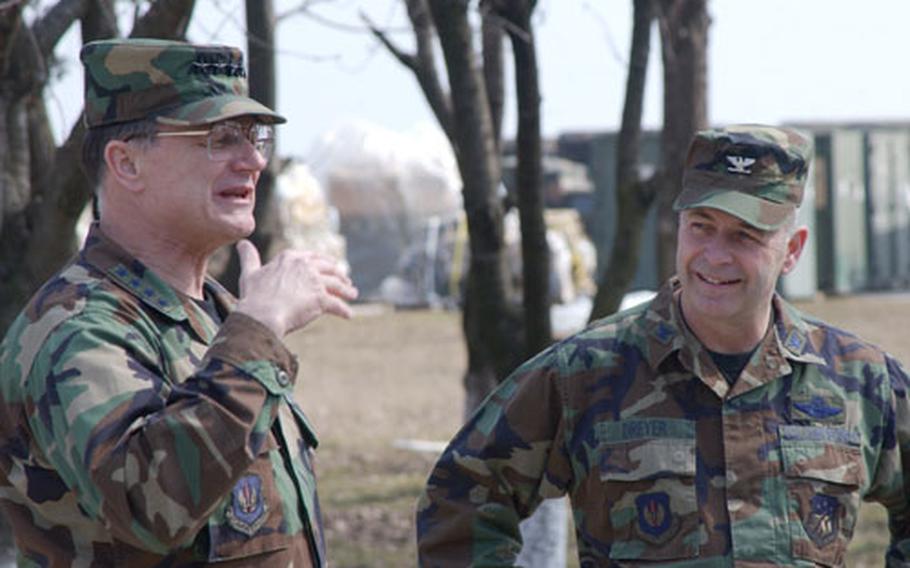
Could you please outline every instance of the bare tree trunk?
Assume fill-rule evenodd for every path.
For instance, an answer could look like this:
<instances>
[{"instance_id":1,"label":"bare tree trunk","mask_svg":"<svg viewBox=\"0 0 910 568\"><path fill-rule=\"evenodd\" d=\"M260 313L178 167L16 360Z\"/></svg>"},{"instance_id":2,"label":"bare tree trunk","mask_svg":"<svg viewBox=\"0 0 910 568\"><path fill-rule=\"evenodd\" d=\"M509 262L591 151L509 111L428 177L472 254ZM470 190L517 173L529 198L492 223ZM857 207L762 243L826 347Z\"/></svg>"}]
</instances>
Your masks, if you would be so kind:
<instances>
[{"instance_id":1,"label":"bare tree trunk","mask_svg":"<svg viewBox=\"0 0 910 568\"><path fill-rule=\"evenodd\" d=\"M465 375L466 414L470 414L503 377L521 361L522 353L518 318L508 306L509 279L504 254L502 207L495 194L500 178L497 126L502 117L493 113L501 93L501 33L486 26L484 45L487 79L494 85L492 93L488 90L475 62L471 31L467 21L468 1L405 0L416 41L416 53L405 53L391 41L384 31L367 21L373 34L402 64L411 70L450 143L457 161L463 184L463 201L468 225L471 261L465 281L462 325L468 354L468 368ZM449 77L450 94L443 89L436 68L433 38L433 27L437 28Z\"/></svg>"},{"instance_id":2,"label":"bare tree trunk","mask_svg":"<svg viewBox=\"0 0 910 568\"><path fill-rule=\"evenodd\" d=\"M522 272L525 343L525 356L530 357L552 344L549 292L550 258L544 215L540 113L540 97L536 50L531 18L536 3L532 0L494 1L497 13L509 23L508 32L511 42L515 65L515 91L517 95L518 115L516 184L521 227Z\"/></svg>"},{"instance_id":3,"label":"bare tree trunk","mask_svg":"<svg viewBox=\"0 0 910 568\"><path fill-rule=\"evenodd\" d=\"M248 57L248 80L251 97L269 108L276 108L276 91L275 30L276 20L272 0L246 0L247 47ZM275 236L276 222L273 207L273 197L277 165L273 159L261 174L256 189L256 204L254 214L256 222L256 228L250 239L262 255L266 255ZM239 258L234 247L230 247L230 260L218 280L228 288L237 294L240 272Z\"/></svg>"},{"instance_id":4,"label":"bare tree trunk","mask_svg":"<svg viewBox=\"0 0 910 568\"><path fill-rule=\"evenodd\" d=\"M669 278L675 271L675 262L677 215L672 209L672 204L681 187L682 176L688 145L695 132L707 126L707 44L710 19L707 13L707 0L660 0L659 5L659 17L664 73L664 127L661 142L661 150L663 170L658 183L658 269L661 280Z\"/></svg>"},{"instance_id":5,"label":"bare tree trunk","mask_svg":"<svg viewBox=\"0 0 910 568\"><path fill-rule=\"evenodd\" d=\"M77 21L81 20L84 41L117 35L111 0L61 0L29 27L19 19L17 5L0 12L0 46L3 60L0 66L0 105L4 110L0 125L0 148L3 152L3 206L0 210L0 328L3 333L32 293L70 258L76 249L74 230L77 219L90 197L91 189L81 170L79 158L84 127L80 117L62 146L55 147L41 93L48 80L47 69L54 47L65 32ZM184 36L195 2L191 0L157 0L134 26L132 34L145 37L178 38Z\"/></svg>"},{"instance_id":6,"label":"bare tree trunk","mask_svg":"<svg viewBox=\"0 0 910 568\"><path fill-rule=\"evenodd\" d=\"M591 321L612 314L618 309L623 296L633 280L638 266L638 256L645 218L655 198L654 186L649 181L640 179L638 171L643 103L650 49L651 27L655 15L653 0L634 0L633 30L622 120L617 146L616 205L618 213L616 229L608 264L595 296L590 317Z\"/></svg>"},{"instance_id":7,"label":"bare tree trunk","mask_svg":"<svg viewBox=\"0 0 910 568\"><path fill-rule=\"evenodd\" d=\"M414 54L405 53L391 41L384 31L378 28L367 19L366 22L373 34L390 52L403 65L412 71L434 115L452 146L455 153L459 151L455 144L451 99L444 90L437 71L433 37L434 24L426 0L405 0L409 19L415 34L416 50Z\"/></svg>"},{"instance_id":8,"label":"bare tree trunk","mask_svg":"<svg viewBox=\"0 0 910 568\"><path fill-rule=\"evenodd\" d=\"M617 147L617 226L609 263L597 292L590 318L592 320L609 315L616 311L637 270L639 249L644 221L651 206L656 203L658 210L658 278L663 282L675 272L676 228L676 214L671 207L680 187L687 148L694 133L706 125L707 107L706 95L707 67L706 63L708 19L705 0L635 0L634 22L630 64L622 126ZM664 124L661 136L661 166L649 180L639 180L637 172L640 141L642 103L649 47L651 22L656 16L660 26L664 80Z\"/></svg>"},{"instance_id":9,"label":"bare tree trunk","mask_svg":"<svg viewBox=\"0 0 910 568\"><path fill-rule=\"evenodd\" d=\"M534 0L493 0L481 5L501 19L508 33L513 51L518 112L516 191L521 225L521 239L524 329L525 334L524 357L530 357L552 344L549 292L550 258L544 214L540 120L540 98L536 50L531 17L536 4ZM565 499L546 501L519 526L524 546L515 564L530 568L547 568L565 565L568 535L568 512ZM485 49L487 44L494 18L484 17ZM496 76L487 70L488 86ZM495 106L496 101L491 98L491 108L501 113ZM499 67L498 76L503 76Z\"/></svg>"},{"instance_id":10,"label":"bare tree trunk","mask_svg":"<svg viewBox=\"0 0 910 568\"><path fill-rule=\"evenodd\" d=\"M505 102L503 51L503 33L501 24L496 19L488 14L483 14L481 32L482 38L483 73L493 129L493 136L498 151L502 135L502 125Z\"/></svg>"},{"instance_id":11,"label":"bare tree trunk","mask_svg":"<svg viewBox=\"0 0 910 568\"><path fill-rule=\"evenodd\" d=\"M500 168L484 82L475 60L467 14L468 2L464 0L430 0L429 4L448 70L454 121L454 144L463 186L463 198L470 238L470 265L465 295L464 326L469 349L469 368L466 381L477 381L481 384L467 384L469 402L478 402L490 391L489 379L502 380L521 361L521 352L516 352L516 317L509 311L507 271L503 245L502 206L496 196L496 188L500 178Z\"/></svg>"}]
</instances>

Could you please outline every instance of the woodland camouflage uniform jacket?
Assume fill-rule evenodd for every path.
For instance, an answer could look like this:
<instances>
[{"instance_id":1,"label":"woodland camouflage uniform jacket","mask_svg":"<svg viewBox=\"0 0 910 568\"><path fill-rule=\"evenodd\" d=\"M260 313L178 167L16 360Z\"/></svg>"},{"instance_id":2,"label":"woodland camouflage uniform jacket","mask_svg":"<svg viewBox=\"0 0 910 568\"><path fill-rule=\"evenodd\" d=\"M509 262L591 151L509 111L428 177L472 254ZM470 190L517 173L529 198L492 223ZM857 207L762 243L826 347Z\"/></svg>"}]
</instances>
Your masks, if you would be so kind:
<instances>
[{"instance_id":1,"label":"woodland camouflage uniform jacket","mask_svg":"<svg viewBox=\"0 0 910 568\"><path fill-rule=\"evenodd\" d=\"M178 293L93 227L77 260L48 282L34 297L10 329L0 349L0 504L13 527L21 566L179 566L218 562L222 565L322 566L325 557L312 462L316 438L292 396L297 368L296 360L272 331L243 314L229 312L236 300L212 280L205 283L225 318L222 327L192 300Z\"/></svg>"},{"instance_id":2,"label":"woodland camouflage uniform jacket","mask_svg":"<svg viewBox=\"0 0 910 568\"><path fill-rule=\"evenodd\" d=\"M774 322L732 388L682 322L678 307L678 283L673 281L649 304L595 323L582 332L550 348L522 366L493 393L449 445L432 472L417 511L420 566L511 566L521 546L518 525L544 498L571 497L581 566L758 567L843 566L861 499L880 501L889 511L892 540L887 555L887 566L910 566L910 484L910 409L907 398L908 377L899 364L884 352L840 330L804 317L777 296L773 302Z\"/></svg>"}]
</instances>

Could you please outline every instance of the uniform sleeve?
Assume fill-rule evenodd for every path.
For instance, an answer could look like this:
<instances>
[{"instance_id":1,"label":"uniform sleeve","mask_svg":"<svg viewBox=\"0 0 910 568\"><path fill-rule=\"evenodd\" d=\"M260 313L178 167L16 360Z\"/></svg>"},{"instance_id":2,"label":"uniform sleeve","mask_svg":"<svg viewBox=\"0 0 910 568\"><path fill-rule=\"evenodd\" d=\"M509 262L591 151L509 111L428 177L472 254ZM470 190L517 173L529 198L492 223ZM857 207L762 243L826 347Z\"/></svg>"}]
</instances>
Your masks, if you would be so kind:
<instances>
[{"instance_id":1,"label":"uniform sleeve","mask_svg":"<svg viewBox=\"0 0 910 568\"><path fill-rule=\"evenodd\" d=\"M91 517L102 521L114 537L139 548L160 553L188 544L267 441L282 398L290 393L297 363L278 338L258 321L238 313L229 316L202 360L194 361L196 373L177 386L165 380L170 363L155 330L99 310L79 315L59 327L44 344L29 377L29 424L51 465L78 497L80 507ZM178 335L165 340L179 344L189 339Z\"/></svg>"},{"instance_id":2,"label":"uniform sleeve","mask_svg":"<svg viewBox=\"0 0 910 568\"><path fill-rule=\"evenodd\" d=\"M511 566L521 549L519 522L530 515L543 499L564 495L570 481L569 461L565 452L563 410L556 351L551 349L522 366L487 399L453 439L434 467L418 506L417 525L419 564L425 567L481 565L486 566Z\"/></svg>"},{"instance_id":3,"label":"uniform sleeve","mask_svg":"<svg viewBox=\"0 0 910 568\"><path fill-rule=\"evenodd\" d=\"M905 370L898 362L888 357L887 364L890 391L887 395L881 438L882 452L873 479L872 488L866 499L877 501L884 505L888 514L891 539L886 555L886 567L910 567L910 401L908 397L909 380Z\"/></svg>"}]
</instances>

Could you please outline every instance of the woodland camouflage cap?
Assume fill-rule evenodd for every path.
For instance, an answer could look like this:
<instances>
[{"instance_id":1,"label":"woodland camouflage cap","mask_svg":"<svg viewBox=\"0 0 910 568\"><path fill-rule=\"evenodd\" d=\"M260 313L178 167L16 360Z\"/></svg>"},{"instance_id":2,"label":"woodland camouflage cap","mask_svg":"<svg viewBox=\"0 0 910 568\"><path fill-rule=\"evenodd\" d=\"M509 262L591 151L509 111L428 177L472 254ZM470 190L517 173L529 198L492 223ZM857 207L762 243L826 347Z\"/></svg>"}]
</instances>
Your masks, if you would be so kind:
<instances>
[{"instance_id":1,"label":"woodland camouflage cap","mask_svg":"<svg viewBox=\"0 0 910 568\"><path fill-rule=\"evenodd\" d=\"M813 143L807 135L792 129L757 125L736 125L720 129L700 131L695 136L690 146L686 162L681 192L674 205L676 211L699 207L715 208L733 215L762 230L777 229L801 203L813 150Z\"/></svg>"},{"instance_id":2,"label":"woodland camouflage cap","mask_svg":"<svg viewBox=\"0 0 910 568\"><path fill-rule=\"evenodd\" d=\"M285 118L249 97L242 52L237 48L219 45L195 45L181 42L151 39L113 39L90 42L81 50L81 59L85 67L85 123L88 128L152 117L161 123L179 126L201 125L244 115L254 115L266 122L285 123Z\"/></svg>"}]
</instances>

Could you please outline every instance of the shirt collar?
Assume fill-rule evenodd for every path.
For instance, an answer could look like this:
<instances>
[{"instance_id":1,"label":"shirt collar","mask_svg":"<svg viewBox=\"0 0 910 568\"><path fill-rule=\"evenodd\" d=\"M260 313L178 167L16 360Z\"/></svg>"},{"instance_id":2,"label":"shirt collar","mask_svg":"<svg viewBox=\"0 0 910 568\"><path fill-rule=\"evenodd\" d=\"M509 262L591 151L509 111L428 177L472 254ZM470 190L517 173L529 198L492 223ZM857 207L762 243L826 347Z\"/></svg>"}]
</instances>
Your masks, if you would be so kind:
<instances>
[{"instance_id":1,"label":"shirt collar","mask_svg":"<svg viewBox=\"0 0 910 568\"><path fill-rule=\"evenodd\" d=\"M204 311L187 296L177 291L145 265L107 236L96 222L91 227L80 255L81 262L92 266L104 273L115 283L149 308L174 321L187 321L197 334L206 341L210 341L216 331L214 324ZM204 284L206 291L212 295L220 310L227 314L233 310L236 300L225 288L212 278L206 277Z\"/></svg>"},{"instance_id":2,"label":"shirt collar","mask_svg":"<svg viewBox=\"0 0 910 568\"><path fill-rule=\"evenodd\" d=\"M683 367L697 376L720 397L735 396L793 372L791 362L819 363L824 361L814 349L809 338L814 325L804 319L800 313L775 293L772 302L773 322L732 388L722 376L707 351L685 324L680 311L678 301L681 285L677 277L673 277L663 287L639 320L646 343L646 357L651 367L656 370L670 355L675 355Z\"/></svg>"}]
</instances>

